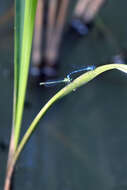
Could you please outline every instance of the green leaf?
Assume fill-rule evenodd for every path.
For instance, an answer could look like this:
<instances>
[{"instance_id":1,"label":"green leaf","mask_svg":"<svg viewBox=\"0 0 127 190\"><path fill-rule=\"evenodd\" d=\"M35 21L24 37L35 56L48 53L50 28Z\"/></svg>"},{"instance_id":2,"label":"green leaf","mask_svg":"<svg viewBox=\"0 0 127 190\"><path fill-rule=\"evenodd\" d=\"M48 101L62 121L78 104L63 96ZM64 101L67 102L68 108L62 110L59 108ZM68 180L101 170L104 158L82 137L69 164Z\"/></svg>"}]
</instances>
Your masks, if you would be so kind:
<instances>
[{"instance_id":1,"label":"green leaf","mask_svg":"<svg viewBox=\"0 0 127 190\"><path fill-rule=\"evenodd\" d=\"M16 148L19 140L21 124L23 113L25 96L26 92L27 83L29 68L30 63L30 59L32 43L34 24L35 20L35 16L37 4L37 0L16 0L16 10L15 29L15 66L14 70L15 70L14 78L15 82L14 81L15 90L14 95L15 93L15 98L14 103L15 101L14 116L15 114L14 121L15 119L14 126L15 124L14 131L14 145L16 150Z\"/></svg>"},{"instance_id":2,"label":"green leaf","mask_svg":"<svg viewBox=\"0 0 127 190\"><path fill-rule=\"evenodd\" d=\"M116 69L121 71L127 73L127 65L123 64L109 64L101 66L100 66L95 69L96 70L88 71L87 73L83 74L77 78L73 81L58 92L46 103L34 119L33 121L26 132L19 145L17 148L16 152L14 156L13 164L15 165L15 163L17 160L24 147L27 143L30 138L37 127L37 125L42 117L43 117L50 107L58 100L62 98L72 92L76 89L84 85L89 82L102 73L107 71L110 70Z\"/></svg>"},{"instance_id":3,"label":"green leaf","mask_svg":"<svg viewBox=\"0 0 127 190\"><path fill-rule=\"evenodd\" d=\"M21 46L22 42L23 27L24 21L24 8L25 0L19 1L21 0L15 0L15 19L14 36L14 98L13 105L14 103L13 108L13 127L15 123L16 114L17 100L18 95L19 81L20 65Z\"/></svg>"}]
</instances>

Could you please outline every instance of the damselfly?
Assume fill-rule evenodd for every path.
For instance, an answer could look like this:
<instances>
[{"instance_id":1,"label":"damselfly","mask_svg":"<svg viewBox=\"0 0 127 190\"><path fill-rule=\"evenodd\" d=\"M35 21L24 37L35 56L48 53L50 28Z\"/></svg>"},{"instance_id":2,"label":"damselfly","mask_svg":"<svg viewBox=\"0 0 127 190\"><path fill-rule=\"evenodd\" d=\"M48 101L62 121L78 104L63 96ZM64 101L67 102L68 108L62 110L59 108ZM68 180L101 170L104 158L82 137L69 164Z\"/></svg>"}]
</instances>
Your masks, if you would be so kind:
<instances>
[{"instance_id":1,"label":"damselfly","mask_svg":"<svg viewBox=\"0 0 127 190\"><path fill-rule=\"evenodd\" d=\"M68 74L67 75L64 79L60 80L55 80L51 81L41 82L40 85L43 85L48 87L58 84L62 83L67 84L71 83L73 79L72 76L74 74L85 71L90 71L95 69L95 66L93 65L91 66L89 66L78 69L73 71Z\"/></svg>"}]
</instances>

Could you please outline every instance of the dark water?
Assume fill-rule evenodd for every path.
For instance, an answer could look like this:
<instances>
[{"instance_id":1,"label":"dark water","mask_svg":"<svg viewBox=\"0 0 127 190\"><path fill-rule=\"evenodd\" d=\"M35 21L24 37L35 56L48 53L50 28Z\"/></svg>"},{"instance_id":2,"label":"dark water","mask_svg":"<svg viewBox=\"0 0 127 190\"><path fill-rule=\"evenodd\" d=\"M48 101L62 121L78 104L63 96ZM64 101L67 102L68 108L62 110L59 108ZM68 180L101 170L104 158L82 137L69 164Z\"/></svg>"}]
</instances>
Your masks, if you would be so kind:
<instances>
[{"instance_id":1,"label":"dark water","mask_svg":"<svg viewBox=\"0 0 127 190\"><path fill-rule=\"evenodd\" d=\"M36 189L39 190L43 189L48 190L78 190L91 190L95 189L100 190L122 190L127 189L127 152L126 148L127 140L127 123L126 119L127 111L127 76L117 71L111 71L102 75L98 78L64 98L55 104L40 123L37 130L24 151L17 165L15 180L15 190L25 189L30 190ZM63 43L61 54L61 66L59 76L63 77L74 68L86 65L95 65L104 64L111 56L116 54L120 48L127 48L127 27L126 22L127 14L126 10L127 2L119 0L112 0L101 10L99 15L110 30L113 35L107 38L106 35L103 39L98 38L98 30L96 29L85 38L67 41ZM5 23L0 26L0 56L1 60L0 67L0 115L1 127L0 140L8 144L11 127L11 116L13 76L13 22ZM39 110L60 87L55 87L46 89L37 87L29 82L27 97L27 102L24 117L22 132L23 134L34 117ZM7 158L7 151L3 152L0 149L0 190L3 186L5 166L5 162ZM0 8L0 16L10 7L12 2L11 0L7 2L2 0L2 5ZM113 36L113 44L111 41ZM116 40L118 46L116 48Z\"/></svg>"}]
</instances>

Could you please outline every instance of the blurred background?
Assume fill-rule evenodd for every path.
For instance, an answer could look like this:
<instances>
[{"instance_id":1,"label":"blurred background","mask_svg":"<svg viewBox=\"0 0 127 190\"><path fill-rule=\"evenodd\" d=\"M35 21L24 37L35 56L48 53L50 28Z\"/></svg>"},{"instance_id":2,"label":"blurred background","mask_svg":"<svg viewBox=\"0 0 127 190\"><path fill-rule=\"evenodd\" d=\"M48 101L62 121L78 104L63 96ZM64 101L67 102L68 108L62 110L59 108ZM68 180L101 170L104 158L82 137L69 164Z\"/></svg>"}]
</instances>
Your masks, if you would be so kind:
<instances>
[{"instance_id":1,"label":"blurred background","mask_svg":"<svg viewBox=\"0 0 127 190\"><path fill-rule=\"evenodd\" d=\"M75 91L55 104L47 113L43 120L39 123L38 127L21 156L17 164L16 171L13 181L13 190L18 189L31 190L35 189L39 190L43 189L48 190L78 190L90 190L94 189L101 190L123 190L127 189L127 152L126 148L127 140L127 123L126 119L127 107L127 74L116 71L111 71L103 74L83 87ZM119 0L95 0L97 1L89 0L71 0L55 1L45 1L39 0L37 15L36 19L29 79L22 130L22 136L31 122L43 105L60 89L65 85L62 84L48 88L44 86L39 86L39 82L50 80L63 79L69 73L80 68L92 65L96 66L115 62L122 63L126 63L127 33L127 27L126 22L127 14L126 10L127 2ZM13 90L13 51L14 15L14 1L10 0L5 1L1 0L0 13L0 98L0 121L1 125L0 140L0 189L2 190L3 186L11 127Z\"/></svg>"}]
</instances>

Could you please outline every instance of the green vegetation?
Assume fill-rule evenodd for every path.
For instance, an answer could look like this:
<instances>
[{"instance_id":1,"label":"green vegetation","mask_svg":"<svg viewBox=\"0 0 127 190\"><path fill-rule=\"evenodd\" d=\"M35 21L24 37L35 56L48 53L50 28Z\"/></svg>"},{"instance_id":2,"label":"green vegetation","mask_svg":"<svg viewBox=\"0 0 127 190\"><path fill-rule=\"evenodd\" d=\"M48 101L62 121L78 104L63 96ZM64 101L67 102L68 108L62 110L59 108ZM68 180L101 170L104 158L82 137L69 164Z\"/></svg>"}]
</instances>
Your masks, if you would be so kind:
<instances>
[{"instance_id":1,"label":"green vegetation","mask_svg":"<svg viewBox=\"0 0 127 190\"><path fill-rule=\"evenodd\" d=\"M29 71L30 59L32 44L34 26L36 9L37 5L37 0L26 0L28 1L22 0L15 0L15 13L16 11L15 20L15 44L14 75L14 91L13 122L11 139L10 144L10 150L8 158L8 162L7 173L5 181L5 190L10 190L11 177L13 173L15 165L25 145L26 145L32 134L37 127L37 125L40 120L45 114L50 107L58 100L62 98L72 92L76 89L84 85L102 73L109 70L116 69L127 73L127 65L121 64L111 64L97 67L96 69L87 72L83 74L71 82L53 96L44 106L37 115L29 127L21 141L19 142L20 135L21 125L23 114L24 104L27 87L28 75Z\"/></svg>"}]
</instances>

